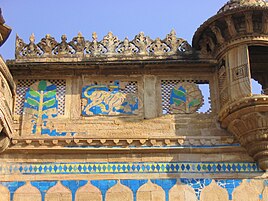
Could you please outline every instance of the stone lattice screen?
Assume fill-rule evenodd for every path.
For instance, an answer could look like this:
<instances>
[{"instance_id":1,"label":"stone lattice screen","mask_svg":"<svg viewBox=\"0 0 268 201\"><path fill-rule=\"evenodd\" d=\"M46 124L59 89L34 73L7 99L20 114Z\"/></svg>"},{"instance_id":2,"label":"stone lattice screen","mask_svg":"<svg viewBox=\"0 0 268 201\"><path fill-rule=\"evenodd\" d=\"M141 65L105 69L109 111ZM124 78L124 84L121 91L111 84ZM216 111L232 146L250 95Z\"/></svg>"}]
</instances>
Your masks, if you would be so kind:
<instances>
[{"instance_id":1,"label":"stone lattice screen","mask_svg":"<svg viewBox=\"0 0 268 201\"><path fill-rule=\"evenodd\" d=\"M119 90L120 92L125 94L130 93L137 93L138 89L138 85L137 81L129 81L127 85L126 84L125 89L121 89Z\"/></svg>"},{"instance_id":2,"label":"stone lattice screen","mask_svg":"<svg viewBox=\"0 0 268 201\"><path fill-rule=\"evenodd\" d=\"M23 107L25 100L25 95L28 88L33 84L40 80L28 79L23 80L22 79L17 81L16 95L15 108L15 114L20 115L22 115L23 111ZM58 114L60 115L64 115L65 111L65 103L66 85L66 80L47 80L50 82L55 85L56 85L57 89L58 108Z\"/></svg>"}]
</instances>

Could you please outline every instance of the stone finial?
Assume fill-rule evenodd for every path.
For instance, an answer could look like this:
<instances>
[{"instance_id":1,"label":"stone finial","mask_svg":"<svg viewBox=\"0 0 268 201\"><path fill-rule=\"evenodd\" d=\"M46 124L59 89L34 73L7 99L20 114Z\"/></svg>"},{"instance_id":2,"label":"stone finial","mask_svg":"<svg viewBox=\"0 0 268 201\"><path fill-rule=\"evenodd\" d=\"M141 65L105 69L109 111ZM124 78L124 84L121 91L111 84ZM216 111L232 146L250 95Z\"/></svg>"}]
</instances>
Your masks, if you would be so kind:
<instances>
[{"instance_id":1,"label":"stone finial","mask_svg":"<svg viewBox=\"0 0 268 201\"><path fill-rule=\"evenodd\" d=\"M50 37L52 36L50 34L46 34L45 38L42 38L40 42L37 44L41 49L44 53L45 57L47 55L52 55L52 52L57 45L58 44L54 37Z\"/></svg>"},{"instance_id":2,"label":"stone finial","mask_svg":"<svg viewBox=\"0 0 268 201\"><path fill-rule=\"evenodd\" d=\"M85 41L84 37L83 37L81 32L79 32L77 37L74 37L70 43L69 43L75 51L76 54L82 54L84 53L85 45Z\"/></svg>"},{"instance_id":3,"label":"stone finial","mask_svg":"<svg viewBox=\"0 0 268 201\"><path fill-rule=\"evenodd\" d=\"M100 55L104 52L106 51L104 47L98 42L98 37L96 32L93 32L92 35L92 42L88 41L86 41L85 46L86 53L88 53L92 55L92 56L96 56Z\"/></svg>"},{"instance_id":4,"label":"stone finial","mask_svg":"<svg viewBox=\"0 0 268 201\"><path fill-rule=\"evenodd\" d=\"M139 54L144 55L148 54L147 49L149 46L153 41L153 40L146 36L145 36L143 32L141 32L137 35L136 35L133 41L133 43L137 46L139 50Z\"/></svg>"},{"instance_id":5,"label":"stone finial","mask_svg":"<svg viewBox=\"0 0 268 201\"><path fill-rule=\"evenodd\" d=\"M107 54L114 54L116 52L116 48L120 42L118 38L115 36L114 36L112 32L110 32L105 36L104 37L102 41L101 40L102 45L106 48L107 52Z\"/></svg>"},{"instance_id":6,"label":"stone finial","mask_svg":"<svg viewBox=\"0 0 268 201\"><path fill-rule=\"evenodd\" d=\"M16 58L21 57L37 57L42 55L42 51L40 49L35 43L35 34L34 36L33 32L29 38L29 44L25 44L22 39L19 38L17 34L16 38Z\"/></svg>"},{"instance_id":7,"label":"stone finial","mask_svg":"<svg viewBox=\"0 0 268 201\"><path fill-rule=\"evenodd\" d=\"M173 28L169 34L168 33L165 39L164 40L168 46L169 46L170 50L169 54L175 54L178 50L179 45L180 41L181 40L177 38L176 33L174 29Z\"/></svg>"},{"instance_id":8,"label":"stone finial","mask_svg":"<svg viewBox=\"0 0 268 201\"><path fill-rule=\"evenodd\" d=\"M15 57L17 58L21 56L20 54L21 54L23 48L26 44L24 42L18 35L17 33L16 36L16 43L15 47L16 45L15 50Z\"/></svg>"},{"instance_id":9,"label":"stone finial","mask_svg":"<svg viewBox=\"0 0 268 201\"><path fill-rule=\"evenodd\" d=\"M119 45L117 51L118 53L122 53L124 55L131 55L137 52L138 52L138 48L131 42L129 40L127 36Z\"/></svg>"},{"instance_id":10,"label":"stone finial","mask_svg":"<svg viewBox=\"0 0 268 201\"><path fill-rule=\"evenodd\" d=\"M156 38L156 40L152 42L152 43L149 48L149 51L155 54L156 55L162 55L166 53L166 51L167 53L169 49L167 45L160 40L160 38Z\"/></svg>"},{"instance_id":11,"label":"stone finial","mask_svg":"<svg viewBox=\"0 0 268 201\"><path fill-rule=\"evenodd\" d=\"M73 54L73 50L69 44L67 42L67 37L64 33L61 37L61 41L62 39L61 43L60 43L55 47L54 52L56 55L60 55Z\"/></svg>"}]
</instances>

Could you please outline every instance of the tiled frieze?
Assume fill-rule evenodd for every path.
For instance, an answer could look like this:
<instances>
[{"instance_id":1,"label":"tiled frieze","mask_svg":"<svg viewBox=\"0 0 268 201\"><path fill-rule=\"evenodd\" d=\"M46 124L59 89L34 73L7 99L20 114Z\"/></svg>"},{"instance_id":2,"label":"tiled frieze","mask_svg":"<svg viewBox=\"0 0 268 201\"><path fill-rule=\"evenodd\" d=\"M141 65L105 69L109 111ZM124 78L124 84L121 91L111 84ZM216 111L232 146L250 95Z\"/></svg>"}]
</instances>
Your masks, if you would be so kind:
<instances>
[{"instance_id":1,"label":"tiled frieze","mask_svg":"<svg viewBox=\"0 0 268 201\"><path fill-rule=\"evenodd\" d=\"M259 169L256 163L234 162L177 162L137 162L129 163L111 162L109 163L102 162L98 163L0 163L0 172L2 175L23 174L27 175L44 174L118 174L151 173L199 173L206 174L229 173L262 173L263 171Z\"/></svg>"},{"instance_id":2,"label":"tiled frieze","mask_svg":"<svg viewBox=\"0 0 268 201\"><path fill-rule=\"evenodd\" d=\"M141 179L103 180L69 180L33 181L28 181L0 182L0 189L2 198L6 198L6 201L27 200L31 199L36 200L51 200L51 199L76 201L74 200L88 200L86 199L102 201L112 200L116 201L119 200L142 201L140 200L152 201L156 200L163 201L175 201L179 200L184 201L195 200L210 201L220 196L222 201L235 200L266 200L268 197L268 182L265 180L253 180L230 179L226 180L202 179L185 179L187 178L171 179Z\"/></svg>"}]
</instances>

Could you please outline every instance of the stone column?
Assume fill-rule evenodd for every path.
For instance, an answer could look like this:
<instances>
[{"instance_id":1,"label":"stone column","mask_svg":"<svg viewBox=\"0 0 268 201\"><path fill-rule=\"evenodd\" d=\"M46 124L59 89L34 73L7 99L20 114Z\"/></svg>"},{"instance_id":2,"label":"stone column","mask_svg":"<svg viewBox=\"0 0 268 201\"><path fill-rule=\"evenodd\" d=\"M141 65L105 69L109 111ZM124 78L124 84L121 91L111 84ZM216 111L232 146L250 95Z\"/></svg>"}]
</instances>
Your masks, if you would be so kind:
<instances>
[{"instance_id":1,"label":"stone column","mask_svg":"<svg viewBox=\"0 0 268 201\"><path fill-rule=\"evenodd\" d=\"M157 117L157 110L158 106L157 103L156 90L157 92L156 83L157 81L155 76L149 75L145 75L144 78L144 115L146 119L154 118Z\"/></svg>"}]
</instances>

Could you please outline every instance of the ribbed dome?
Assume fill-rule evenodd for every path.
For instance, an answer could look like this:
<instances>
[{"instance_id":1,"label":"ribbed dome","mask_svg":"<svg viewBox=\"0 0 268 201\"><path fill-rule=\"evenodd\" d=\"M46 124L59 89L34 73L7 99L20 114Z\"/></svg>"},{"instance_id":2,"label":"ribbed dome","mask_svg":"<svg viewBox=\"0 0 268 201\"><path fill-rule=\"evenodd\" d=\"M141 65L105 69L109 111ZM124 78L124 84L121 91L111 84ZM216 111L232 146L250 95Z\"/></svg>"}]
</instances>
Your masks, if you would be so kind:
<instances>
[{"instance_id":1,"label":"ribbed dome","mask_svg":"<svg viewBox=\"0 0 268 201\"><path fill-rule=\"evenodd\" d=\"M231 0L225 4L218 12L219 13L220 13L237 8L242 7L264 7L268 6L268 4L266 0Z\"/></svg>"}]
</instances>

